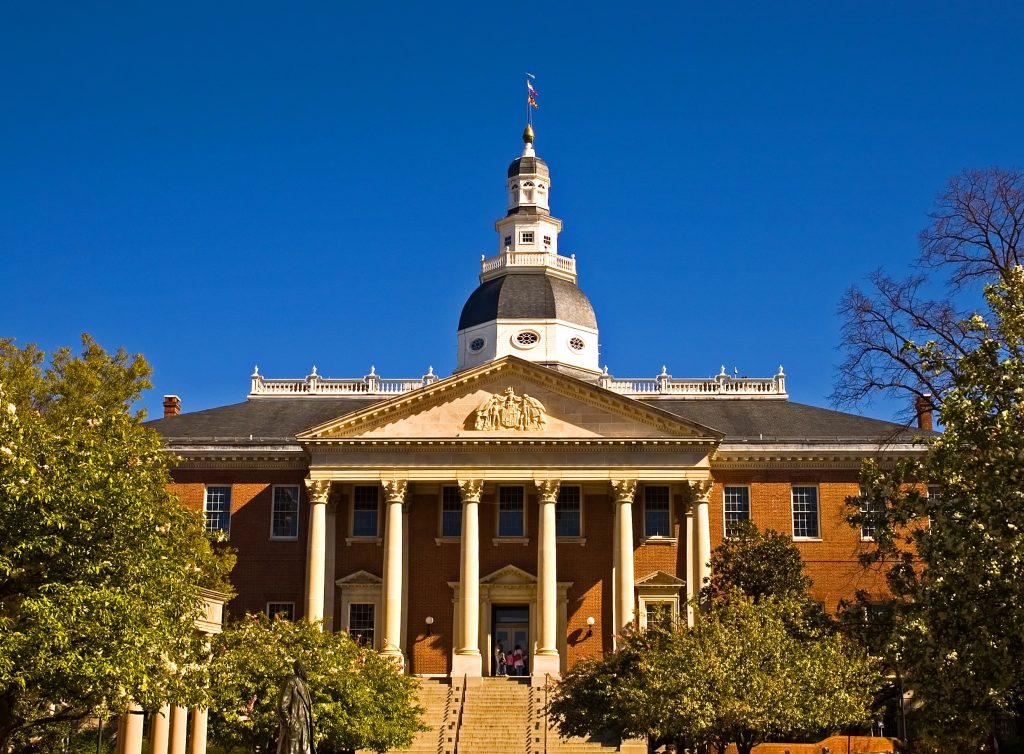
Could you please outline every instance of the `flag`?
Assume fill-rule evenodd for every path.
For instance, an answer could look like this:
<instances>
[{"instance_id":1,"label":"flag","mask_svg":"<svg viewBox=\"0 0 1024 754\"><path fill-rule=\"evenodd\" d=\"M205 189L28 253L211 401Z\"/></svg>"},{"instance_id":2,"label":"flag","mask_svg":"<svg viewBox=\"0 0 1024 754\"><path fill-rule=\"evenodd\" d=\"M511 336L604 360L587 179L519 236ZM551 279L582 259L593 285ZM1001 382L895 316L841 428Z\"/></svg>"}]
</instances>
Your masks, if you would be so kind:
<instances>
[{"instance_id":1,"label":"flag","mask_svg":"<svg viewBox=\"0 0 1024 754\"><path fill-rule=\"evenodd\" d=\"M539 107L536 99L538 95L537 90L533 86L529 79L527 80L528 96L528 106L536 109ZM532 78L532 74L526 74L529 76Z\"/></svg>"}]
</instances>

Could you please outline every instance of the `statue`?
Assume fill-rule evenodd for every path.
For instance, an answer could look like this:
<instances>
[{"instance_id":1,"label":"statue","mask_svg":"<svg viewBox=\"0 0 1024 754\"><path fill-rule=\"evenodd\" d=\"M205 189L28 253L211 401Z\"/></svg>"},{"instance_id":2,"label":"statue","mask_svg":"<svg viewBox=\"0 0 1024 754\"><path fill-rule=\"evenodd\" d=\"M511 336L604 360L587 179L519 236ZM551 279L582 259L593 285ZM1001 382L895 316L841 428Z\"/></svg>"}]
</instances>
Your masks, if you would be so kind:
<instances>
[{"instance_id":1,"label":"statue","mask_svg":"<svg viewBox=\"0 0 1024 754\"><path fill-rule=\"evenodd\" d=\"M284 680L279 698L278 711L280 721L277 754L315 754L313 734L313 721L310 697L308 689L306 668L301 661L295 661L293 668L294 673Z\"/></svg>"},{"instance_id":2,"label":"statue","mask_svg":"<svg viewBox=\"0 0 1024 754\"><path fill-rule=\"evenodd\" d=\"M501 393L493 394L483 402L471 417L472 425L475 430L493 430L508 429L524 431L531 430L543 430L546 426L546 411L544 406L539 400L524 393L521 397L516 395L513 387L508 387Z\"/></svg>"}]
</instances>

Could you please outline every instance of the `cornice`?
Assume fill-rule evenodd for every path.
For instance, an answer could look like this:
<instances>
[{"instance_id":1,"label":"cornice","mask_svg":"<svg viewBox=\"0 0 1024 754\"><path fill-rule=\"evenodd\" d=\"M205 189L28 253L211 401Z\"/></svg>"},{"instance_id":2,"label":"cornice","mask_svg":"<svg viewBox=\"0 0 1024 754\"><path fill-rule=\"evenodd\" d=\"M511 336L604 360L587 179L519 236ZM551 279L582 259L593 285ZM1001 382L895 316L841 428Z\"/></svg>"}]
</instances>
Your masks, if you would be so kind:
<instances>
[{"instance_id":1,"label":"cornice","mask_svg":"<svg viewBox=\"0 0 1024 754\"><path fill-rule=\"evenodd\" d=\"M511 438L487 437L483 438L425 438L403 439L363 438L333 438L303 441L304 446L319 453L337 453L350 452L355 449L373 452L400 452L412 450L419 452L473 452L481 450L518 449L525 447L538 447L585 452L595 452L610 448L639 451L671 452L683 448L710 450L717 446L717 441L704 438L531 438L521 437Z\"/></svg>"}]
</instances>

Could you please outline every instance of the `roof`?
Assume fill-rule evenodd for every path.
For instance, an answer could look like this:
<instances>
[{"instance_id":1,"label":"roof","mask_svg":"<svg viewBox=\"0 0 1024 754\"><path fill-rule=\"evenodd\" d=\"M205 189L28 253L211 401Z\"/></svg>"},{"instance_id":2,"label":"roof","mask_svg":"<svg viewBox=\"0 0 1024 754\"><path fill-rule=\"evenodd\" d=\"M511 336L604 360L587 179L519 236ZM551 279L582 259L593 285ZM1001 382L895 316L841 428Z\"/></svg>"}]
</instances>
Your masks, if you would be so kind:
<instances>
[{"instance_id":1,"label":"roof","mask_svg":"<svg viewBox=\"0 0 1024 754\"><path fill-rule=\"evenodd\" d=\"M677 400L660 398L643 402L690 421L720 431L726 435L724 442L797 442L801 441L882 442L897 439L906 443L913 435L929 434L894 423L783 400L716 399L712 400ZM216 440L258 444L296 442L295 436L302 431L364 408L385 398L268 397L253 399L241 403L149 421L146 425L158 431L170 445L183 444L200 440Z\"/></svg>"},{"instance_id":2,"label":"roof","mask_svg":"<svg viewBox=\"0 0 1024 754\"><path fill-rule=\"evenodd\" d=\"M510 178L519 175L537 175L547 177L549 176L549 168L545 161L538 157L524 156L511 161L506 176Z\"/></svg>"},{"instance_id":3,"label":"roof","mask_svg":"<svg viewBox=\"0 0 1024 754\"><path fill-rule=\"evenodd\" d=\"M572 282L538 272L509 274L484 282L470 295L461 313L458 329L462 330L497 319L556 319L594 329L598 328L596 318L592 305L584 293Z\"/></svg>"}]
</instances>

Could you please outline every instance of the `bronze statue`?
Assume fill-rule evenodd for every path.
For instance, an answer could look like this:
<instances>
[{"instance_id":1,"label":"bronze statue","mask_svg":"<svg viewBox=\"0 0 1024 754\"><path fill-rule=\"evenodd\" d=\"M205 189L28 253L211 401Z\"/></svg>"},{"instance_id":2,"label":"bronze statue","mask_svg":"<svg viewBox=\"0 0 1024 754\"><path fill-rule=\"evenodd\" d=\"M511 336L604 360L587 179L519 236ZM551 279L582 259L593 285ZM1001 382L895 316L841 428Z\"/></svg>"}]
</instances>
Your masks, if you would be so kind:
<instances>
[{"instance_id":1,"label":"bronze statue","mask_svg":"<svg viewBox=\"0 0 1024 754\"><path fill-rule=\"evenodd\" d=\"M301 661L295 661L293 668L294 674L285 679L280 693L278 709L280 721L277 754L315 754L313 731L313 720L310 697L308 689L306 668Z\"/></svg>"}]
</instances>

